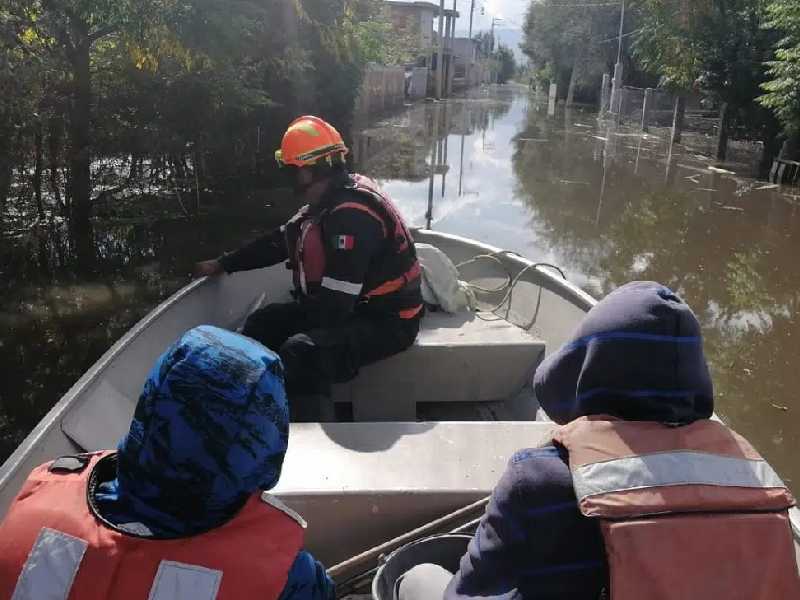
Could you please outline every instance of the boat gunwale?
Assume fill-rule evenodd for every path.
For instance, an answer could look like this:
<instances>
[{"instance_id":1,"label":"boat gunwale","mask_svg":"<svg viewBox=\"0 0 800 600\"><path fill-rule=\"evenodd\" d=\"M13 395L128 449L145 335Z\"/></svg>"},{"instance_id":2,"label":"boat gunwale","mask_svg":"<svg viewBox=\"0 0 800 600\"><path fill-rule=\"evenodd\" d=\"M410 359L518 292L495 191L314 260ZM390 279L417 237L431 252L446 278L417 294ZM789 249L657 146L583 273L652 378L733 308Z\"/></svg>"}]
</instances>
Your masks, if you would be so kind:
<instances>
[{"instance_id":1,"label":"boat gunwale","mask_svg":"<svg viewBox=\"0 0 800 600\"><path fill-rule=\"evenodd\" d=\"M35 447L56 425L60 428L64 416L80 397L98 378L118 355L169 309L195 291L211 283L212 278L202 277L185 285L159 304L139 321L107 350L62 396L59 400L40 420L22 442L0 466L0 490L5 487L25 462L24 457L33 451ZM498 248L482 242L461 236L422 228L413 228L412 235L418 233L427 238L446 240L474 248L487 254L501 253L504 259L517 263L523 267L530 267L552 287L568 293L566 300L587 311L597 304L597 300L571 282L554 274L546 267L537 264L521 255ZM793 506L789 511L789 519L795 543L800 545L800 510Z\"/></svg>"}]
</instances>

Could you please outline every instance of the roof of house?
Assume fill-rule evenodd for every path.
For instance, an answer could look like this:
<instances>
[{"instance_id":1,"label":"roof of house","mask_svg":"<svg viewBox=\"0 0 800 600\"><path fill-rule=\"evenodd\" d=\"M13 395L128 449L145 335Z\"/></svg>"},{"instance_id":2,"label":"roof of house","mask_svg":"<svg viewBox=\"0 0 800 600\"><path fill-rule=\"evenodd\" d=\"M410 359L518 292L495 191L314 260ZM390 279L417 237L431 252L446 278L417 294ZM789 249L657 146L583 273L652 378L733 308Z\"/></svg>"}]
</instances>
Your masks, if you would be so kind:
<instances>
[{"instance_id":1,"label":"roof of house","mask_svg":"<svg viewBox=\"0 0 800 600\"><path fill-rule=\"evenodd\" d=\"M417 1L395 0L386 0L388 5L392 5L418 9L419 10L432 10L437 17L439 13L439 5L426 1ZM451 16L455 15L456 19L460 16L458 12L451 9L445 9L442 13L446 16Z\"/></svg>"}]
</instances>

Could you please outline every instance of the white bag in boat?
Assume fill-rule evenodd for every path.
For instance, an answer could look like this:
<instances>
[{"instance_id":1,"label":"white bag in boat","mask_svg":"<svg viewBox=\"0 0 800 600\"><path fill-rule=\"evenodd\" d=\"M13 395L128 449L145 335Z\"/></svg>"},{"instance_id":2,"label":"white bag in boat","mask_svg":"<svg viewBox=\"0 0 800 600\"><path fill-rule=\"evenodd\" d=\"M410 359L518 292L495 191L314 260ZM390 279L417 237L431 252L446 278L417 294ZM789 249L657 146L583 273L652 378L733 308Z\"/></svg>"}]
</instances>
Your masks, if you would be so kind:
<instances>
[{"instance_id":1,"label":"white bag in boat","mask_svg":"<svg viewBox=\"0 0 800 600\"><path fill-rule=\"evenodd\" d=\"M450 259L439 249L429 244L415 243L416 252L422 268L421 290L424 301L428 305L441 308L444 312L455 313L467 308L472 308L475 304L474 295L465 282L459 280L459 274L457 269Z\"/></svg>"}]
</instances>

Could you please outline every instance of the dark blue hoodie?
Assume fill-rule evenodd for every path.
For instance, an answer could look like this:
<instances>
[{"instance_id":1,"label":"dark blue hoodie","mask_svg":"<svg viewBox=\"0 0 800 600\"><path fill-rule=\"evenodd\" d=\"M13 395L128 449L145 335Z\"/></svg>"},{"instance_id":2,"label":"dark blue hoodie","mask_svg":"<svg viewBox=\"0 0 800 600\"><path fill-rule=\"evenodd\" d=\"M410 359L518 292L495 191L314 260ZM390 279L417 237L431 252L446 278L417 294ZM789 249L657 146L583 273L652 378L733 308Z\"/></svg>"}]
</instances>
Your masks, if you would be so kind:
<instances>
[{"instance_id":1,"label":"dark blue hoodie","mask_svg":"<svg viewBox=\"0 0 800 600\"><path fill-rule=\"evenodd\" d=\"M713 389L704 356L699 322L686 304L669 289L654 282L632 282L611 293L589 312L570 341L541 364L534 377L535 395L548 415L560 425L585 415L608 414L622 419L685 423L710 417L713 411ZM492 499L457 573L444 596L449 600L473 598L596 600L607 585L607 568L601 535L596 522L579 515L565 452L558 446L522 450L514 455L493 493Z\"/></svg>"},{"instance_id":2,"label":"dark blue hoodie","mask_svg":"<svg viewBox=\"0 0 800 600\"><path fill-rule=\"evenodd\" d=\"M288 441L289 417L281 362L276 354L249 338L207 325L189 330L159 358L146 380L128 433L119 444L117 455L117 478L100 484L93 498L101 515L120 529L156 538L184 538L216 527L233 517L253 493L272 488L278 481ZM323 567L306 552L299 552L280 600L327 600L333 597L333 586Z\"/></svg>"}]
</instances>

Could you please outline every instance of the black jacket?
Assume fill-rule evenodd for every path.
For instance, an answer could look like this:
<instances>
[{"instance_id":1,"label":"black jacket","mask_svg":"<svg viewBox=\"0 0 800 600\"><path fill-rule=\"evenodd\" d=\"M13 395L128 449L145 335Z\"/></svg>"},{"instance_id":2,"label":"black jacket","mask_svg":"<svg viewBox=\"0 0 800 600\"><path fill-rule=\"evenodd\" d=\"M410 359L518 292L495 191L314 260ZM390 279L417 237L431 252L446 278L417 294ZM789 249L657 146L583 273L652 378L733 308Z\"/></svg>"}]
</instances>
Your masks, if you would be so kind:
<instances>
[{"instance_id":1,"label":"black jacket","mask_svg":"<svg viewBox=\"0 0 800 600\"><path fill-rule=\"evenodd\" d=\"M316 206L305 206L285 225L258 238L236 251L220 257L221 264L228 273L271 266L284 261L291 261L287 239L303 220L319 218L322 224L325 265L323 284L301 300L313 311L317 312L319 325L326 326L338 323L355 310L393 316L399 312L422 304L419 282L411 282L392 294L371 298L365 296L366 292L391 279L402 275L409 256L400 261L393 248L393 231L385 221L390 218L381 212L367 195L347 185L331 190ZM347 207L353 204L371 208L367 211ZM410 250L414 261L413 240L410 240Z\"/></svg>"}]
</instances>

